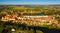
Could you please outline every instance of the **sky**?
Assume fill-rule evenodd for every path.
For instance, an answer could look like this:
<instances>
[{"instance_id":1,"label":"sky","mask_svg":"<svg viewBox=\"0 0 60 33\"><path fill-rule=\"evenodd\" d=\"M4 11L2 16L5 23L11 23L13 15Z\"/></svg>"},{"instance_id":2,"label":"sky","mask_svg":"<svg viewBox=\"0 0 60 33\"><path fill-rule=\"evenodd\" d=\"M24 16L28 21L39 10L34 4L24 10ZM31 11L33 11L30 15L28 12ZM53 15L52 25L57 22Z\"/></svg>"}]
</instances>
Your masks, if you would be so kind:
<instances>
[{"instance_id":1,"label":"sky","mask_svg":"<svg viewBox=\"0 0 60 33\"><path fill-rule=\"evenodd\" d=\"M0 0L0 5L45 5L56 4L60 4L60 0Z\"/></svg>"}]
</instances>

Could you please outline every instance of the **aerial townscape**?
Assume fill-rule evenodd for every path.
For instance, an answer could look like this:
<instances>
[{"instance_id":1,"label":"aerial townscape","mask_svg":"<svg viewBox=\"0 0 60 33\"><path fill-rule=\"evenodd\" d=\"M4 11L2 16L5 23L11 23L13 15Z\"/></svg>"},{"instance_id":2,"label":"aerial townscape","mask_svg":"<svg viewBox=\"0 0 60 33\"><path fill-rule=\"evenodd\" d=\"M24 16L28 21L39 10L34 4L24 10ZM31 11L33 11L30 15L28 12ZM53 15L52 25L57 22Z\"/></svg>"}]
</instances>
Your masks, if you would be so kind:
<instances>
[{"instance_id":1,"label":"aerial townscape","mask_svg":"<svg viewBox=\"0 0 60 33\"><path fill-rule=\"evenodd\" d=\"M44 32L49 31L50 33L50 30L55 30L53 29L60 31L60 5L0 5L0 33L6 33L4 32L9 33L46 33ZM48 30L43 30L46 29Z\"/></svg>"}]
</instances>

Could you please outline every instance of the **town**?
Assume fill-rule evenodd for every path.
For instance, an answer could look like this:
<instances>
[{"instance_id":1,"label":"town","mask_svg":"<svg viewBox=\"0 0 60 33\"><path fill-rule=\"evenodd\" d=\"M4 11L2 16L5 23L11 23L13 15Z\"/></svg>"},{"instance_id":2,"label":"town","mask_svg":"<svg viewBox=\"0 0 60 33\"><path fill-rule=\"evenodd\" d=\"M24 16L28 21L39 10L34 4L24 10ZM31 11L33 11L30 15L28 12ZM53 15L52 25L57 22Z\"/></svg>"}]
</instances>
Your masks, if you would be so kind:
<instances>
[{"instance_id":1,"label":"town","mask_svg":"<svg viewBox=\"0 0 60 33\"><path fill-rule=\"evenodd\" d=\"M54 17L50 16L43 16L45 15L41 16L29 16L17 17L17 15L16 15L12 14L14 15L9 15L2 17L2 19L0 20L5 21L15 21L16 23L20 23L18 22L22 23L26 23L28 25L32 25L36 26L37 24L37 26L42 25L46 23L48 25L50 25L54 23L54 24L58 24L58 22Z\"/></svg>"},{"instance_id":2,"label":"town","mask_svg":"<svg viewBox=\"0 0 60 33\"><path fill-rule=\"evenodd\" d=\"M4 29L8 29L9 30L9 33L11 29L10 28L13 28L12 31L15 31L16 28L16 31L25 30L19 26L24 25L23 27L25 28L24 26L26 25L27 28L26 29L27 29L27 31L31 33L29 30L29 29L27 29L28 27L32 26L32 28L34 28L34 26L39 26L39 27L42 27L42 28L45 27L45 28L49 28L49 29L60 29L60 6L28 6L28 5L25 5L25 6L24 5L20 5L20 6L9 6L7 5L7 6L0 6L0 23L1 23L1 27L4 27L0 29L3 29L4 28ZM26 30L22 32L25 32L26 33L26 32L25 32ZM31 31L33 31L32 29ZM18 28L20 28L18 29ZM21 29L19 30L19 29ZM15 32L16 33L16 32Z\"/></svg>"}]
</instances>

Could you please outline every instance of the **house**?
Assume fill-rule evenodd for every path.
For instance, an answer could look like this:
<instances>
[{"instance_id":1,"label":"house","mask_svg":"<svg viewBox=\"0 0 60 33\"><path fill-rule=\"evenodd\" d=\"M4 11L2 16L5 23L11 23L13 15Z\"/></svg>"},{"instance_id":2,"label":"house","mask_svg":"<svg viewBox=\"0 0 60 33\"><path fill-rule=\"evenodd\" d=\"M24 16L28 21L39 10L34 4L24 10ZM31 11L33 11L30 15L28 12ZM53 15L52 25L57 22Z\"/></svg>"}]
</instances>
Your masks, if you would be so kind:
<instances>
[{"instance_id":1,"label":"house","mask_svg":"<svg viewBox=\"0 0 60 33\"><path fill-rule=\"evenodd\" d=\"M15 18L19 15L14 14L10 15L14 18Z\"/></svg>"},{"instance_id":2,"label":"house","mask_svg":"<svg viewBox=\"0 0 60 33\"><path fill-rule=\"evenodd\" d=\"M0 20L4 21L2 20L8 21L12 21L10 20L14 21L16 19L10 15L8 15L1 18L3 19Z\"/></svg>"}]
</instances>

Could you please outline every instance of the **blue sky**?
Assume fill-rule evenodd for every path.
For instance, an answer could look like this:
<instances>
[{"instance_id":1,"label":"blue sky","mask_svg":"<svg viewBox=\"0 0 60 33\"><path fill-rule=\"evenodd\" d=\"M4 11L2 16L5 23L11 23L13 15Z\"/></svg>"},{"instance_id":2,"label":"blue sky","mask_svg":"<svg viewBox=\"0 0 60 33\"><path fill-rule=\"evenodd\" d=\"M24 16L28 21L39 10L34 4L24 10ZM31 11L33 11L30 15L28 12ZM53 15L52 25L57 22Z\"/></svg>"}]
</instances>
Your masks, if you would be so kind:
<instances>
[{"instance_id":1,"label":"blue sky","mask_svg":"<svg viewBox=\"0 0 60 33\"><path fill-rule=\"evenodd\" d=\"M45 5L56 4L60 4L60 0L0 0L0 5L12 5L10 4L15 5L27 4L34 4L37 5L35 4L41 5Z\"/></svg>"}]
</instances>

